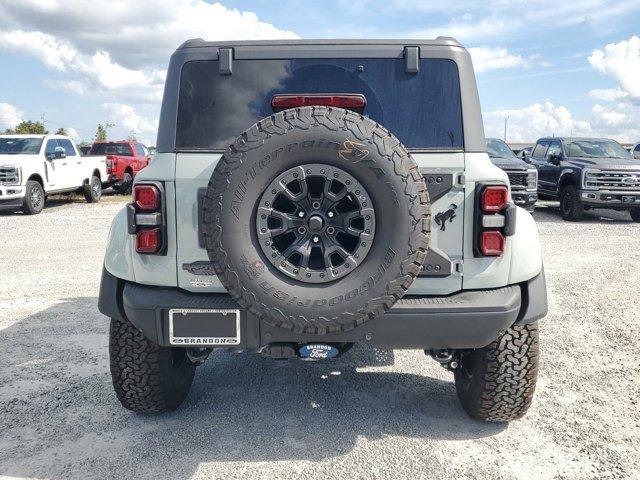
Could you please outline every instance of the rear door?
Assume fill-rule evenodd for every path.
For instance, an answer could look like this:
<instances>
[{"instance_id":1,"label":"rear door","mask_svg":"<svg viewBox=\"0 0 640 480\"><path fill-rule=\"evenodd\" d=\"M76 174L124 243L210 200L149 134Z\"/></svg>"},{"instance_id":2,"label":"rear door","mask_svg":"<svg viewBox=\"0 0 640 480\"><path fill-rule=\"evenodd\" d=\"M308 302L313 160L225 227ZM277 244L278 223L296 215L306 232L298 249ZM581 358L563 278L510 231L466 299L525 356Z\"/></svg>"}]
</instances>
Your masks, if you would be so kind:
<instances>
[{"instance_id":1,"label":"rear door","mask_svg":"<svg viewBox=\"0 0 640 480\"><path fill-rule=\"evenodd\" d=\"M541 162L541 166L539 170L539 177L540 181L544 186L545 190L557 195L558 193L558 186L560 170L560 165L551 161L551 157L555 155L562 155L562 149L561 142L557 140L549 141L549 146L546 153L544 162Z\"/></svg>"},{"instance_id":2,"label":"rear door","mask_svg":"<svg viewBox=\"0 0 640 480\"><path fill-rule=\"evenodd\" d=\"M84 180L90 176L88 162L78 155L70 139L57 139L58 145L64 149L66 156L69 175L69 184L72 186L81 186Z\"/></svg>"},{"instance_id":3,"label":"rear door","mask_svg":"<svg viewBox=\"0 0 640 480\"><path fill-rule=\"evenodd\" d=\"M407 71L402 45L390 58L300 58L284 60L247 60L237 48L231 76L213 60L187 62L182 69L177 116L176 147L176 202L178 286L191 291L223 291L222 286L212 273L200 228L202 200L215 165L228 145L241 133L255 122L273 113L271 102L275 94L362 94L368 102L362 114L380 123L396 135L411 152L426 179L432 199L432 241L422 275L413 285L410 294L446 294L462 289L462 275L465 157L463 150L462 110L458 72L454 61L440 58L420 58L418 71ZM393 219L386 219L378 228L393 228Z\"/></svg>"}]
</instances>

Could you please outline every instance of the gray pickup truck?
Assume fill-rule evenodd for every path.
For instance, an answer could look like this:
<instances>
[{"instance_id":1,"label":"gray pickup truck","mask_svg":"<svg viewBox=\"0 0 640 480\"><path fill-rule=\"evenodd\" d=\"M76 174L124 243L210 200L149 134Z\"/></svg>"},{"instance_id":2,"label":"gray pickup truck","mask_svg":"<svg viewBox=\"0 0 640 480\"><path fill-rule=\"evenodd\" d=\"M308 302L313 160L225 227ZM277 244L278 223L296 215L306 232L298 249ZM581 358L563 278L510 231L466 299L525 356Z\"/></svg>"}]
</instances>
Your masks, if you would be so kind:
<instances>
[{"instance_id":1,"label":"gray pickup truck","mask_svg":"<svg viewBox=\"0 0 640 480\"><path fill-rule=\"evenodd\" d=\"M537 230L531 214L512 203L509 179L487 156L481 112L470 54L450 37L431 40L186 42L175 51L169 64L154 161L135 178L132 201L116 215L110 231L99 297L99 310L111 319L109 354L114 388L122 406L137 412L162 412L177 408L189 394L195 370L214 349L260 353L269 357L329 361L360 343L383 348L419 349L453 372L461 405L474 418L489 421L510 421L523 415L532 401L538 369L538 322L547 312L546 286Z\"/></svg>"}]
</instances>

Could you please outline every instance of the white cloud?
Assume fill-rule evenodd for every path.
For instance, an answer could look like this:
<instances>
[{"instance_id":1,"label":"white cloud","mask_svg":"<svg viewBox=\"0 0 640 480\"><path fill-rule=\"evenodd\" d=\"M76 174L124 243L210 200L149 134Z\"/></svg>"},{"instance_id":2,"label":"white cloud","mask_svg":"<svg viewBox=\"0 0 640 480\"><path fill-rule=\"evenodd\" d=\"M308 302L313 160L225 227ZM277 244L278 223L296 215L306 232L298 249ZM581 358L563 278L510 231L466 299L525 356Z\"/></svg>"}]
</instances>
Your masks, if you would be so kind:
<instances>
[{"instance_id":1,"label":"white cloud","mask_svg":"<svg viewBox=\"0 0 640 480\"><path fill-rule=\"evenodd\" d=\"M589 92L589 96L596 99L606 101L615 101L624 99L629 95L618 88L615 89L594 89Z\"/></svg>"},{"instance_id":2,"label":"white cloud","mask_svg":"<svg viewBox=\"0 0 640 480\"><path fill-rule=\"evenodd\" d=\"M452 36L461 41L476 43L498 38L503 41L508 38L521 38L525 35L539 35L549 31L557 32L559 27L576 27L594 29L598 28L602 32L615 29L617 24L623 24L628 21L627 13L640 9L637 0L585 0L578 2L559 2L555 0L493 0L485 2L436 2L446 7L454 16L440 26L411 32L409 37L433 38L439 35ZM437 11L447 13L447 11L436 7L434 2L418 0L390 0L390 8L401 8L406 10L417 9L424 11Z\"/></svg>"},{"instance_id":3,"label":"white cloud","mask_svg":"<svg viewBox=\"0 0 640 480\"><path fill-rule=\"evenodd\" d=\"M468 49L472 58L475 72L480 73L491 70L519 67L523 67L527 68L531 65L529 60L519 55L509 53L507 49L500 47L496 48L488 47L474 47Z\"/></svg>"},{"instance_id":4,"label":"white cloud","mask_svg":"<svg viewBox=\"0 0 640 480\"><path fill-rule=\"evenodd\" d=\"M550 100L543 103L538 103L519 109L502 109L484 113L485 129L488 137L502 137L504 130L504 120L508 117L508 127L507 140L519 142L534 141L542 136L583 135L592 135L593 131L591 124L587 121L575 119L569 109L564 106L553 104Z\"/></svg>"},{"instance_id":5,"label":"white cloud","mask_svg":"<svg viewBox=\"0 0 640 480\"><path fill-rule=\"evenodd\" d=\"M592 52L588 59L590 64L599 72L613 78L618 84L617 92L621 92L613 100L619 99L625 97L634 102L640 103L640 37L634 35L630 39L616 43L607 44L603 49L597 49ZM602 94L601 90L591 91L592 96Z\"/></svg>"},{"instance_id":6,"label":"white cloud","mask_svg":"<svg viewBox=\"0 0 640 480\"><path fill-rule=\"evenodd\" d=\"M15 29L44 32L72 45L81 53L91 56L102 50L109 52L113 61L134 70L150 65L166 65L171 52L186 39L200 37L211 40L298 38L296 34L259 20L255 13L226 7L218 2L212 4L202 0L147 0L143 1L119 0L3 0L0 9L0 29L8 30Z\"/></svg>"},{"instance_id":7,"label":"white cloud","mask_svg":"<svg viewBox=\"0 0 640 480\"><path fill-rule=\"evenodd\" d=\"M598 104L597 104L592 107L592 112L596 118L600 120L607 125L613 126L622 124L628 117L625 113L619 112L608 108Z\"/></svg>"},{"instance_id":8,"label":"white cloud","mask_svg":"<svg viewBox=\"0 0 640 480\"><path fill-rule=\"evenodd\" d=\"M12 128L14 127L23 120L23 112L16 109L16 107L8 103L0 103L0 129Z\"/></svg>"},{"instance_id":9,"label":"white cloud","mask_svg":"<svg viewBox=\"0 0 640 480\"><path fill-rule=\"evenodd\" d=\"M155 137L157 132L158 118L150 119L139 114L133 106L119 103L105 103L101 106L108 112L110 122L114 124L114 129L111 133L117 137L125 138L129 136L134 136L140 141L148 145L155 145Z\"/></svg>"}]
</instances>

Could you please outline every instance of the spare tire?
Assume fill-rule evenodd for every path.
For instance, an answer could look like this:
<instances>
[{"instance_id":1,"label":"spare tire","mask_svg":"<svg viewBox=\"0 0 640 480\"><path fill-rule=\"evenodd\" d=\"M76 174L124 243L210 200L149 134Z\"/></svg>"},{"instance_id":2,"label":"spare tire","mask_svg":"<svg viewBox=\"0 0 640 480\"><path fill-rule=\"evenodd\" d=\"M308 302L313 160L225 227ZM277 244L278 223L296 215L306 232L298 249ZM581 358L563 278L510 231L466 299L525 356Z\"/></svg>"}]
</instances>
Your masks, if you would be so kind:
<instances>
[{"instance_id":1,"label":"spare tire","mask_svg":"<svg viewBox=\"0 0 640 480\"><path fill-rule=\"evenodd\" d=\"M429 242L430 205L426 186L415 162L397 138L375 122L351 111L324 107L305 107L282 111L260 121L240 135L226 151L216 166L208 185L203 205L203 232L208 255L222 284L241 306L269 324L302 333L322 333L346 331L380 316L402 297L420 271Z\"/></svg>"}]
</instances>

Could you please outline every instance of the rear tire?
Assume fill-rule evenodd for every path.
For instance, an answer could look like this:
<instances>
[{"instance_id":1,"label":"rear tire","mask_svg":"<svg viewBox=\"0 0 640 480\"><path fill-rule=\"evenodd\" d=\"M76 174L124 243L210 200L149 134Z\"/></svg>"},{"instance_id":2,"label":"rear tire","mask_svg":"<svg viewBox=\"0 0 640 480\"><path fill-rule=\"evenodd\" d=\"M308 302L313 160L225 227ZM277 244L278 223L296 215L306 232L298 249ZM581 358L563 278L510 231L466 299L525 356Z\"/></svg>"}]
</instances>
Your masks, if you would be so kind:
<instances>
[{"instance_id":1,"label":"rear tire","mask_svg":"<svg viewBox=\"0 0 640 480\"><path fill-rule=\"evenodd\" d=\"M112 319L110 327L110 340L109 345L110 367L114 389L118 399L125 408L138 413L157 413L175 410L184 400L189 393L195 372L195 366L188 358L186 349L160 346L149 340L129 322Z\"/></svg>"},{"instance_id":2,"label":"rear tire","mask_svg":"<svg viewBox=\"0 0 640 480\"><path fill-rule=\"evenodd\" d=\"M31 215L38 214L43 210L45 203L45 199L46 199L44 190L42 186L39 182L31 180L26 181L26 188L25 197L21 209L24 214Z\"/></svg>"},{"instance_id":3,"label":"rear tire","mask_svg":"<svg viewBox=\"0 0 640 480\"><path fill-rule=\"evenodd\" d=\"M474 419L492 422L506 422L520 418L526 413L532 401L537 379L539 351L538 324L528 324L526 325L514 325L488 346L465 353L460 360L460 366L455 372L455 383L458 397L465 411Z\"/></svg>"},{"instance_id":4,"label":"rear tire","mask_svg":"<svg viewBox=\"0 0 640 480\"><path fill-rule=\"evenodd\" d=\"M84 196L87 203L97 203L100 199L102 195L102 183L100 179L96 176L92 176L89 183L84 186Z\"/></svg>"},{"instance_id":5,"label":"rear tire","mask_svg":"<svg viewBox=\"0 0 640 480\"><path fill-rule=\"evenodd\" d=\"M126 172L123 177L123 179L121 183L118 187L114 189L118 194L123 195L127 195L131 193L132 189L133 177L131 173Z\"/></svg>"},{"instance_id":6,"label":"rear tire","mask_svg":"<svg viewBox=\"0 0 640 480\"><path fill-rule=\"evenodd\" d=\"M572 185L568 185L561 190L560 197L560 212L563 219L570 221L579 221L583 218L584 208L578 194L576 187Z\"/></svg>"},{"instance_id":7,"label":"rear tire","mask_svg":"<svg viewBox=\"0 0 640 480\"><path fill-rule=\"evenodd\" d=\"M640 223L640 208L635 208L630 210L630 214L633 221L637 223Z\"/></svg>"}]
</instances>

